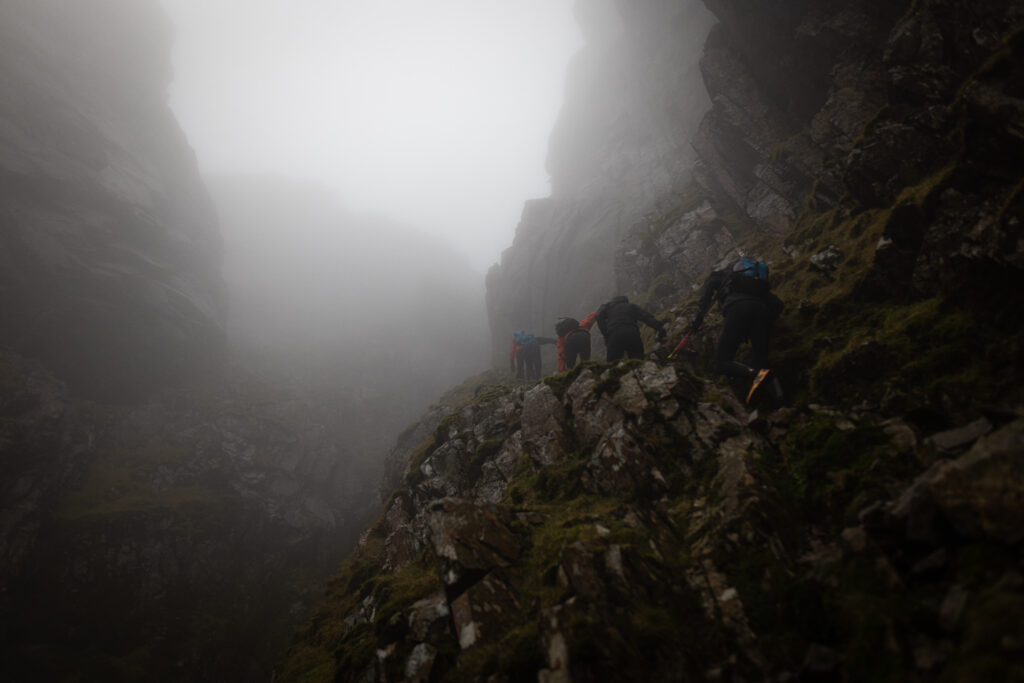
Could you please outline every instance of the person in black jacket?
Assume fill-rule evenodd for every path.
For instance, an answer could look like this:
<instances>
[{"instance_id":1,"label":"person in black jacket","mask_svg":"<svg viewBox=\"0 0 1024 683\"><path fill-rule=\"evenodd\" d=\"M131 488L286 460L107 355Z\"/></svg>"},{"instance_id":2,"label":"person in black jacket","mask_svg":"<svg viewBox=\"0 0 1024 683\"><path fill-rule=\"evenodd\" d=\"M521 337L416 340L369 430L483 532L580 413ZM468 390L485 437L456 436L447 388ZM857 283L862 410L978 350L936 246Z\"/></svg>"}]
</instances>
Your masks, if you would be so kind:
<instances>
[{"instance_id":1,"label":"person in black jacket","mask_svg":"<svg viewBox=\"0 0 1024 683\"><path fill-rule=\"evenodd\" d=\"M605 340L608 362L615 361L623 357L636 358L644 358L644 349L637 322L642 322L656 330L658 341L663 341L667 334L664 325L648 312L636 305L629 302L627 296L617 296L599 307L596 313L596 322Z\"/></svg>"},{"instance_id":2,"label":"person in black jacket","mask_svg":"<svg viewBox=\"0 0 1024 683\"><path fill-rule=\"evenodd\" d=\"M721 306L725 320L717 344L714 369L721 374L753 382L747 397L748 403L758 386L769 377L768 361L769 343L772 325L782 310L783 302L770 291L766 266L764 278L750 277L750 264L759 265L746 259L742 259L730 268L712 271L704 283L697 313L691 323L690 332L696 332L715 300ZM751 341L753 368L734 359L740 345L747 340ZM773 375L767 385L777 406L782 404L782 387Z\"/></svg>"}]
</instances>

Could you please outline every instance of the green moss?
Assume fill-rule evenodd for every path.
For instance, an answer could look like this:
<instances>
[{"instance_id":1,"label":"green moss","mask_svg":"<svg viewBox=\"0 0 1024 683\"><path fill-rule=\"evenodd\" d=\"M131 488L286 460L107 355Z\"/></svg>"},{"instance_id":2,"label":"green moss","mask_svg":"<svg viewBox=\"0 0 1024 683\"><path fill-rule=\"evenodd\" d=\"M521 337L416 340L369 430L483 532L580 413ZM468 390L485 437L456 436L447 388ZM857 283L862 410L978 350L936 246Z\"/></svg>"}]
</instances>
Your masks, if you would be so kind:
<instances>
[{"instance_id":1,"label":"green moss","mask_svg":"<svg viewBox=\"0 0 1024 683\"><path fill-rule=\"evenodd\" d=\"M796 504L806 518L820 520L836 532L848 522L845 516L847 508L854 499L863 502L865 497L884 498L894 493L889 489L913 471L914 464L908 456L899 453L881 428L869 425L858 426L848 430L839 430L828 415L816 414L804 423L792 425L780 444L778 452L766 452L760 462L784 499Z\"/></svg>"},{"instance_id":2,"label":"green moss","mask_svg":"<svg viewBox=\"0 0 1024 683\"><path fill-rule=\"evenodd\" d=\"M722 543L717 546L714 562L717 568L728 576L730 585L737 590L752 630L761 636L761 651L771 652L773 660L781 667L800 665L810 642L826 645L834 644L838 639L834 615L825 601L821 585L814 581L794 575L791 568L777 558L765 547L737 547Z\"/></svg>"},{"instance_id":3,"label":"green moss","mask_svg":"<svg viewBox=\"0 0 1024 683\"><path fill-rule=\"evenodd\" d=\"M429 550L424 551L418 559L392 574L380 574L380 566L384 558L384 546L378 523L374 527L378 533L371 534L350 558L343 563L337 575L329 582L326 594L307 624L299 633L282 669L282 679L290 681L352 680L372 663L378 640L390 629L401 628L405 620L404 611L415 601L442 589L435 567L436 560ZM371 623L358 623L351 627L346 626L344 619L358 610L367 598L377 605Z\"/></svg>"},{"instance_id":4,"label":"green moss","mask_svg":"<svg viewBox=\"0 0 1024 683\"><path fill-rule=\"evenodd\" d=\"M445 432L444 440L439 440L438 434L442 433L438 429L432 437L419 446L410 456L404 480L404 485L408 487L414 486L423 480L424 476L420 468L427 459L447 438L447 433Z\"/></svg>"},{"instance_id":5,"label":"green moss","mask_svg":"<svg viewBox=\"0 0 1024 683\"><path fill-rule=\"evenodd\" d=\"M610 365L600 376L593 389L595 396L608 395L614 394L618 389L621 383L621 378L625 375L639 368L645 362L641 359L626 359Z\"/></svg>"},{"instance_id":6,"label":"green moss","mask_svg":"<svg viewBox=\"0 0 1024 683\"><path fill-rule=\"evenodd\" d=\"M535 621L528 621L507 632L498 647L499 655L499 669L509 675L513 681L519 681L536 680L537 671L547 665L546 657L541 648L541 643L538 625Z\"/></svg>"},{"instance_id":7,"label":"green moss","mask_svg":"<svg viewBox=\"0 0 1024 683\"><path fill-rule=\"evenodd\" d=\"M211 507L224 506L224 493L213 486L201 482L167 487L161 486L157 483L157 471L163 467L181 467L193 457L191 444L176 445L153 441L137 449L99 452L90 464L88 472L81 486L66 497L58 510L59 517L66 520L86 520L98 517L128 513L169 510L191 515L207 514Z\"/></svg>"},{"instance_id":8,"label":"green moss","mask_svg":"<svg viewBox=\"0 0 1024 683\"><path fill-rule=\"evenodd\" d=\"M542 378L541 382L551 388L556 397L563 399L568 388L585 369L594 369L599 367L603 364L595 361L585 361L564 372Z\"/></svg>"}]
</instances>

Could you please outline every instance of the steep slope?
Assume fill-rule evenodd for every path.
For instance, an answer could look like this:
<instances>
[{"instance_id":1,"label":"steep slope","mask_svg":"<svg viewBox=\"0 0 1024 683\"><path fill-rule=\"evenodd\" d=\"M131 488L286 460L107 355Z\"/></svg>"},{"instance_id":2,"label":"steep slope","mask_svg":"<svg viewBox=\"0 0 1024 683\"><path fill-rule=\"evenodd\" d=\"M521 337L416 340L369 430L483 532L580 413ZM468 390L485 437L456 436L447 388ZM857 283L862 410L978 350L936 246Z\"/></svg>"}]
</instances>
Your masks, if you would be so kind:
<instances>
[{"instance_id":1,"label":"steep slope","mask_svg":"<svg viewBox=\"0 0 1024 683\"><path fill-rule=\"evenodd\" d=\"M708 38L701 67L712 105L692 143L698 155L691 182L682 182L619 243L615 255L619 289L645 302L681 335L693 312L692 292L711 267L747 252L771 259L778 292L789 306L777 325L775 364L794 405L765 417L736 401L736 387L712 377L708 363L716 329L714 316L681 359L669 364L660 348L645 362L588 365L524 388L484 382L461 408L443 417L436 410L401 440L394 454L409 464L381 518L369 528L296 643L286 664L286 680L663 681L688 680L1022 680L1024 458L1024 392L1021 388L1021 248L1024 49L1021 2L814 3L707 0L720 22ZM515 244L488 282L493 323L510 310L551 313L537 295L544 280L523 272L505 282L505 260L529 257L522 225ZM676 5L622 2L622 17L644 6L670 26Z\"/></svg>"}]
</instances>

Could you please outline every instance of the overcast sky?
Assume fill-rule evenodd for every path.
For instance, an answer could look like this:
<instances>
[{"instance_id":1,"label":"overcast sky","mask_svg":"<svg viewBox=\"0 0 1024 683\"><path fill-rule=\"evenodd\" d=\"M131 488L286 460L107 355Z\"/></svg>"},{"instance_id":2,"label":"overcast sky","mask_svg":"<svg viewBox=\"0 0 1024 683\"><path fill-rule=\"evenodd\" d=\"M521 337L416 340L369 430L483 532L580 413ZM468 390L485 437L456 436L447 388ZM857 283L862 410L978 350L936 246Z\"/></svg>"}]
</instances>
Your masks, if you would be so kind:
<instances>
[{"instance_id":1,"label":"overcast sky","mask_svg":"<svg viewBox=\"0 0 1024 683\"><path fill-rule=\"evenodd\" d=\"M510 245L524 200L550 194L544 165L548 138L561 105L567 63L583 42L572 15L573 0L161 0L177 26L171 103L197 155L203 172L267 172L312 179L336 189L347 209L387 214L417 229L448 237L481 271L499 259L501 250Z\"/></svg>"}]
</instances>

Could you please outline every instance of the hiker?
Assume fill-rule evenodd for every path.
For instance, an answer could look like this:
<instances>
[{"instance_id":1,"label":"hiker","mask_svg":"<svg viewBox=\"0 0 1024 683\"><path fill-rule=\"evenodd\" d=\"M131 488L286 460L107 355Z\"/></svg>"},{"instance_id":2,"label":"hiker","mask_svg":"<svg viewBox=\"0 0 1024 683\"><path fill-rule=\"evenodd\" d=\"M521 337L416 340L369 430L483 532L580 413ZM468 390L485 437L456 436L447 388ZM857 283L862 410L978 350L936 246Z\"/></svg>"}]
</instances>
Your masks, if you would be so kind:
<instances>
[{"instance_id":1,"label":"hiker","mask_svg":"<svg viewBox=\"0 0 1024 683\"><path fill-rule=\"evenodd\" d=\"M557 337L558 365L558 372L563 372L575 366L578 357L581 361L589 360L591 352L591 341L589 331L596 319L596 312L592 312L581 322L569 317L563 317L556 322L555 329Z\"/></svg>"},{"instance_id":2,"label":"hiker","mask_svg":"<svg viewBox=\"0 0 1024 683\"><path fill-rule=\"evenodd\" d=\"M627 296L617 296L599 307L596 313L596 322L605 340L607 351L607 362L618 360L623 357L636 358L643 358L644 354L643 344L637 322L642 322L656 330L658 341L663 341L667 334L664 325L648 312L640 307L629 302Z\"/></svg>"},{"instance_id":3,"label":"hiker","mask_svg":"<svg viewBox=\"0 0 1024 683\"><path fill-rule=\"evenodd\" d=\"M740 257L731 267L713 271L704 282L698 310L689 328L690 334L698 329L716 299L722 309L725 320L717 344L714 370L720 374L752 381L746 400L748 404L758 387L771 375L767 385L777 408L783 404L782 386L768 367L769 340L773 323L783 309L783 302L771 292L767 263ZM747 340L751 342L754 368L733 359L740 345Z\"/></svg>"},{"instance_id":4,"label":"hiker","mask_svg":"<svg viewBox=\"0 0 1024 683\"><path fill-rule=\"evenodd\" d=\"M537 337L522 330L518 330L513 333L513 338L510 353L510 371L514 373L517 379L539 379L541 375L541 362L540 345L545 344L555 344L556 340L544 337Z\"/></svg>"}]
</instances>

